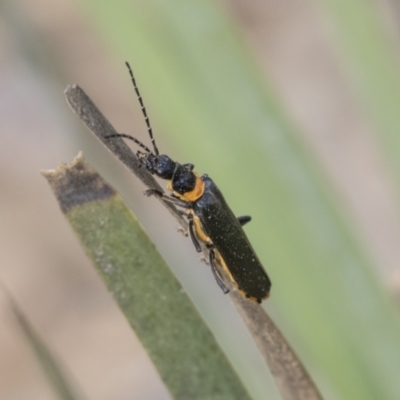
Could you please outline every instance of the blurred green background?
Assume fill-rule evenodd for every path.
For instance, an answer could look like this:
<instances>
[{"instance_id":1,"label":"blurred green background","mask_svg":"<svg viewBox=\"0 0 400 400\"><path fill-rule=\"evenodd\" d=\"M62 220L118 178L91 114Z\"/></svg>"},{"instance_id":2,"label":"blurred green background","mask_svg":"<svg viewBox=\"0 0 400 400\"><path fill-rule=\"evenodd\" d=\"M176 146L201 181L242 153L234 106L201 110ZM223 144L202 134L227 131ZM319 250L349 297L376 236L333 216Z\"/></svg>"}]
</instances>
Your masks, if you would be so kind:
<instances>
[{"instance_id":1,"label":"blurred green background","mask_svg":"<svg viewBox=\"0 0 400 400\"><path fill-rule=\"evenodd\" d=\"M217 287L208 268L199 262L190 241L175 232L175 221L155 202L142 197L143 187L84 130L65 104L62 91L68 83L79 83L119 131L131 134L146 142L146 128L123 61L131 62L161 150L180 161L195 163L197 172L211 174L237 215L250 214L254 220L245 229L273 282L272 296L264 305L292 344L327 399L400 399L400 332L398 308L400 277L400 217L399 213L400 135L399 11L397 3L361 0L297 2L227 0L223 2L192 0L70 1L4 0L0 3L0 183L0 239L3 260L0 276L88 397L99 399L169 399L168 394L147 357L92 268L58 208L39 170L55 167L60 161L68 162L80 151L123 194L203 315L254 399L280 398L267 369L228 300ZM54 398L43 375L9 315L7 303L2 300L0 340L0 397L8 399Z\"/></svg>"}]
</instances>

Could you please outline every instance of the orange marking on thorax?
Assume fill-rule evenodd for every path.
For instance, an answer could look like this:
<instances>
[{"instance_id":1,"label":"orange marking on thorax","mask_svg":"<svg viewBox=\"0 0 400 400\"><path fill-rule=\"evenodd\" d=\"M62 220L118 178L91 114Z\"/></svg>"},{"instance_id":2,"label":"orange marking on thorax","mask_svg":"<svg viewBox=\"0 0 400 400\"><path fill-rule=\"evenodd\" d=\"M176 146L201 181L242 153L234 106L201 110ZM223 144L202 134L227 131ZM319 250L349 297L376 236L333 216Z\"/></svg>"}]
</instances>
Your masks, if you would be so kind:
<instances>
[{"instance_id":1,"label":"orange marking on thorax","mask_svg":"<svg viewBox=\"0 0 400 400\"><path fill-rule=\"evenodd\" d=\"M193 202L201 198L204 193L205 188L205 184L203 180L199 177L197 173L195 173L196 177L196 181L195 186L193 190L182 194L173 191L172 182L173 181L168 181L167 186L167 190L171 191L179 198L184 201L189 202Z\"/></svg>"}]
</instances>

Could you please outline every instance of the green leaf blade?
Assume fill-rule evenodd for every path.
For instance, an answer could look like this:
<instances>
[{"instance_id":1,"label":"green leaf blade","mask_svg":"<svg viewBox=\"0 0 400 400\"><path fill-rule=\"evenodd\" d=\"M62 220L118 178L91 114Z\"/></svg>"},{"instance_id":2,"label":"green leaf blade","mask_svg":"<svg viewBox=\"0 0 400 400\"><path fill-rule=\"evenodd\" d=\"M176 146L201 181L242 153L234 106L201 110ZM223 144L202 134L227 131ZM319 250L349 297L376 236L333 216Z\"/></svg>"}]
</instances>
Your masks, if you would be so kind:
<instances>
[{"instance_id":1,"label":"green leaf blade","mask_svg":"<svg viewBox=\"0 0 400 400\"><path fill-rule=\"evenodd\" d=\"M106 285L115 298L128 321L147 351L174 399L249 399L247 392L241 383L207 327L173 275L137 221L118 195L92 168L85 163L82 157L78 157L70 167L61 166L59 170L45 173L62 207L69 222ZM66 195L68 204L63 201Z\"/></svg>"}]
</instances>

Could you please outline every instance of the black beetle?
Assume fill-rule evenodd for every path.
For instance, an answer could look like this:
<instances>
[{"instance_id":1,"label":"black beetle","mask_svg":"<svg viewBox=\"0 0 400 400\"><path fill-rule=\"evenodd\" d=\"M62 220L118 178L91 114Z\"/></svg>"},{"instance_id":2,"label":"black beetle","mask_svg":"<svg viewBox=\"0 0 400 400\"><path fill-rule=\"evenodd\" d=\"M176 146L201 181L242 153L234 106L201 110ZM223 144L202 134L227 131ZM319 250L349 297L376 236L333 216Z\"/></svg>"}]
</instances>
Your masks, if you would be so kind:
<instances>
[{"instance_id":1,"label":"black beetle","mask_svg":"<svg viewBox=\"0 0 400 400\"><path fill-rule=\"evenodd\" d=\"M241 227L252 219L248 216L236 218L224 198L221 192L211 178L207 175L199 176L194 170L194 164L179 164L166 155L160 155L154 139L149 119L131 69L128 63L126 63L144 116L154 151L132 136L124 134L111 135L106 138L121 137L132 140L145 151L138 151L137 155L142 164L150 173L168 181L167 188L171 193L170 195L151 189L144 191L147 196L156 195L184 209L189 222L189 234L198 253L202 251L201 243L208 249L211 268L215 279L225 294L229 291L218 272L216 263L219 263L244 296L259 303L270 295L271 281L264 270L245 233Z\"/></svg>"}]
</instances>

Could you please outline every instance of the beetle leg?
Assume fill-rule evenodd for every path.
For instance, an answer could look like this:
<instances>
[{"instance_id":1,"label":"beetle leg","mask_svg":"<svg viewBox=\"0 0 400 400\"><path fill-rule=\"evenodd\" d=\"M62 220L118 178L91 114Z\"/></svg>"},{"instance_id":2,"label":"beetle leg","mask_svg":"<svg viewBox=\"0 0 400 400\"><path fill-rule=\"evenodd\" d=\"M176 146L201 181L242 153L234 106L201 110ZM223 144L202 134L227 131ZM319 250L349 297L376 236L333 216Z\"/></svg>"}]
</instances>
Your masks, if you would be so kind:
<instances>
[{"instance_id":1,"label":"beetle leg","mask_svg":"<svg viewBox=\"0 0 400 400\"><path fill-rule=\"evenodd\" d=\"M194 224L193 219L190 219L189 222L189 233L192 241L197 252L201 252L202 250L198 240L195 234L194 229Z\"/></svg>"},{"instance_id":2,"label":"beetle leg","mask_svg":"<svg viewBox=\"0 0 400 400\"><path fill-rule=\"evenodd\" d=\"M189 208L191 207L190 203L184 201L167 195L160 191L156 189L149 189L145 191L144 190L144 194L149 197L153 195L154 195L166 201L183 208Z\"/></svg>"},{"instance_id":3,"label":"beetle leg","mask_svg":"<svg viewBox=\"0 0 400 400\"><path fill-rule=\"evenodd\" d=\"M199 261L203 262L208 265L209 263L209 259L204 256L200 256L199 259Z\"/></svg>"},{"instance_id":4,"label":"beetle leg","mask_svg":"<svg viewBox=\"0 0 400 400\"><path fill-rule=\"evenodd\" d=\"M144 194L148 197L152 196L154 195L158 197L162 197L163 196L163 192L159 190L155 189L148 189L144 191Z\"/></svg>"},{"instance_id":5,"label":"beetle leg","mask_svg":"<svg viewBox=\"0 0 400 400\"><path fill-rule=\"evenodd\" d=\"M243 226L249 222L251 221L251 216L239 216L241 217L237 217L237 219L241 226Z\"/></svg>"},{"instance_id":6,"label":"beetle leg","mask_svg":"<svg viewBox=\"0 0 400 400\"><path fill-rule=\"evenodd\" d=\"M177 231L180 233L182 233L186 238L188 235L188 231L181 227L177 227Z\"/></svg>"},{"instance_id":7,"label":"beetle leg","mask_svg":"<svg viewBox=\"0 0 400 400\"><path fill-rule=\"evenodd\" d=\"M230 291L229 290L225 285L216 267L215 260L215 251L212 249L211 249L209 254L209 258L211 269L215 279L216 279L217 283L220 287L222 290L224 294L226 294Z\"/></svg>"},{"instance_id":8,"label":"beetle leg","mask_svg":"<svg viewBox=\"0 0 400 400\"><path fill-rule=\"evenodd\" d=\"M183 217L187 217L187 213L185 211L178 209L177 208L177 212L181 217L185 218Z\"/></svg>"},{"instance_id":9,"label":"beetle leg","mask_svg":"<svg viewBox=\"0 0 400 400\"><path fill-rule=\"evenodd\" d=\"M171 203L177 206L187 209L187 208L191 208L191 204L182 200L163 194L161 197L163 200Z\"/></svg>"}]
</instances>

